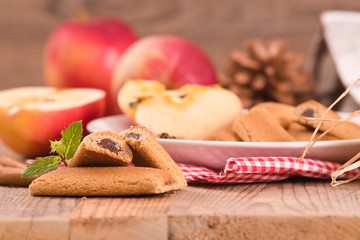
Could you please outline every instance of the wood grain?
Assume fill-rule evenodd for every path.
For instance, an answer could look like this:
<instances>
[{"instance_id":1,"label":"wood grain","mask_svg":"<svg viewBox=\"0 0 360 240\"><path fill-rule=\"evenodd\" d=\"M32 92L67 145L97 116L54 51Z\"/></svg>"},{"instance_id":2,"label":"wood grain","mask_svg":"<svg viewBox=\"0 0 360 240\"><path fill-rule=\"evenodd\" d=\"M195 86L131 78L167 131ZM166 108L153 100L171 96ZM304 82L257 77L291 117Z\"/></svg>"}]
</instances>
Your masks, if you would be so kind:
<instances>
[{"instance_id":1,"label":"wood grain","mask_svg":"<svg viewBox=\"0 0 360 240\"><path fill-rule=\"evenodd\" d=\"M58 240L69 239L69 218L72 212L75 208L80 199L76 198L52 198L48 197L42 198L35 198L30 196L27 188L19 188L1 187L0 202L0 239L18 240L25 239L60 239Z\"/></svg>"},{"instance_id":2,"label":"wood grain","mask_svg":"<svg viewBox=\"0 0 360 240\"><path fill-rule=\"evenodd\" d=\"M359 182L355 182L334 188L330 186L329 181L316 181L305 179L294 179L285 182L212 186L204 185L192 185L181 191L156 196L113 198L70 198L30 197L26 188L14 188L0 187L0 239L113 239L117 238L136 239L217 239L221 238L242 239L358 239L360 235L360 201L358 195L360 188Z\"/></svg>"},{"instance_id":3,"label":"wood grain","mask_svg":"<svg viewBox=\"0 0 360 240\"><path fill-rule=\"evenodd\" d=\"M0 6L0 89L26 85L43 85L42 55L46 40L51 31L62 22L74 16L78 7L85 6L93 16L106 17L116 17L122 19L131 25L140 37L155 34L175 34L185 37L197 44L208 54L219 72L231 49L240 47L245 38L262 37L267 39L279 37L285 38L289 43L292 49L307 54L311 44L313 36L319 28L319 13L327 9L350 10L355 11L360 10L360 6L357 1L349 0L340 1L330 0L306 1L294 0L279 0L269 1L263 0L245 1L225 0L220 2L215 0L205 0L193 1L189 0L157 1L134 0L130 1L102 0L81 0L69 1L44 0L32 1L20 0L16 1L1 1Z\"/></svg>"}]
</instances>

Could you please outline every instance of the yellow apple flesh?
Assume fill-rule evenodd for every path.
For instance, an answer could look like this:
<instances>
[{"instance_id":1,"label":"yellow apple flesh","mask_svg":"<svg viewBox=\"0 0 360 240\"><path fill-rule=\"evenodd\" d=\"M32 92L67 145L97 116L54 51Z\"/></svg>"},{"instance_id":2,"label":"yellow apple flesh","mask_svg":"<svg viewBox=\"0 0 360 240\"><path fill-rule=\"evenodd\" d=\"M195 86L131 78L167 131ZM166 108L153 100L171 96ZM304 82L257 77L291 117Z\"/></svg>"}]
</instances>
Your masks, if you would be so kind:
<instances>
[{"instance_id":1,"label":"yellow apple flesh","mask_svg":"<svg viewBox=\"0 0 360 240\"><path fill-rule=\"evenodd\" d=\"M207 140L211 138L214 134L225 126L231 123L241 112L243 108L241 101L234 93L217 85L208 86L196 85L186 85L176 90L165 90L164 87L162 91L155 87L151 88L148 81L138 81L136 82L126 82L119 94L119 105L128 105L131 110L129 116L136 124L144 126L154 133L155 136L165 133L180 139ZM148 91L141 92L141 89L157 89L152 94ZM139 86L142 82L146 84L146 88L137 87L136 93L134 86ZM135 105L128 102L134 102L134 98L138 98ZM121 94L124 97L120 98Z\"/></svg>"},{"instance_id":2,"label":"yellow apple flesh","mask_svg":"<svg viewBox=\"0 0 360 240\"><path fill-rule=\"evenodd\" d=\"M139 102L145 99L150 98L157 95L161 95L166 89L165 85L159 82L155 81L133 80L129 80L124 83L123 89L122 87L119 93L117 101L120 108L123 113L128 116L131 120L135 121L134 117L136 106Z\"/></svg>"}]
</instances>

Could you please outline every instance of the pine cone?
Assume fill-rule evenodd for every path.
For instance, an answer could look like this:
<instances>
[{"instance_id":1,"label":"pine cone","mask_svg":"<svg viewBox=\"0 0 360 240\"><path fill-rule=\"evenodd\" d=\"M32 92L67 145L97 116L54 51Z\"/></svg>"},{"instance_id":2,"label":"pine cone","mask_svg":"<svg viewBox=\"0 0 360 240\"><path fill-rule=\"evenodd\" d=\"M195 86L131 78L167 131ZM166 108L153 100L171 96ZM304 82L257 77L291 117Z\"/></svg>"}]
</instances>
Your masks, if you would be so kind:
<instances>
[{"instance_id":1,"label":"pine cone","mask_svg":"<svg viewBox=\"0 0 360 240\"><path fill-rule=\"evenodd\" d=\"M236 93L243 101L244 107L249 108L261 102L272 101L284 103L292 105L296 105L302 102L313 98L314 87L314 83L307 73L303 70L304 56L301 54L288 51L288 44L283 40L277 39L266 42L260 39L253 39L244 42L244 50L233 50L225 66L224 72L219 76L219 81L222 86Z\"/></svg>"}]
</instances>

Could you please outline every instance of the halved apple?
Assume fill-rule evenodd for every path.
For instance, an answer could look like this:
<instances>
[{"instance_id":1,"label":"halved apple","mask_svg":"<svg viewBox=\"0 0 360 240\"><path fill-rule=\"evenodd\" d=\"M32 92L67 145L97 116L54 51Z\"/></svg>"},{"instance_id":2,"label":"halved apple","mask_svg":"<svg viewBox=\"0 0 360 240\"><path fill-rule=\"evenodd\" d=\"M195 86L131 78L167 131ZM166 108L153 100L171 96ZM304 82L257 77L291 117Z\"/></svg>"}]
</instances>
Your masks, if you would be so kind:
<instances>
[{"instance_id":1,"label":"halved apple","mask_svg":"<svg viewBox=\"0 0 360 240\"><path fill-rule=\"evenodd\" d=\"M154 82L142 81L138 81L134 83L127 82L119 94L119 105L125 104L130 110L130 117L135 123L146 127L157 136L166 133L177 138L184 139L200 140L209 139L214 133L230 123L240 114L243 108L241 101L234 93L217 85L207 86L188 84L176 90L162 90L158 88L152 93L149 91L142 92L140 87L136 88L141 91L134 92L134 85L145 84L147 90L152 89L149 85ZM126 98L127 92L132 98ZM135 97L138 100L134 101Z\"/></svg>"},{"instance_id":2,"label":"halved apple","mask_svg":"<svg viewBox=\"0 0 360 240\"><path fill-rule=\"evenodd\" d=\"M125 82L118 95L117 98L118 105L123 113L129 117L130 119L134 121L134 115L136 106L139 102L148 98L152 98L153 96L160 95L166 90L166 86L164 84L157 81L133 80L129 80Z\"/></svg>"},{"instance_id":3,"label":"halved apple","mask_svg":"<svg viewBox=\"0 0 360 240\"><path fill-rule=\"evenodd\" d=\"M62 130L74 121L82 120L84 126L91 120L103 116L105 111L105 92L102 90L81 88L65 89L61 89L49 87L23 87L0 91L0 140L11 149L27 157L31 157L48 155L50 151L50 145L49 140L60 139Z\"/></svg>"}]
</instances>

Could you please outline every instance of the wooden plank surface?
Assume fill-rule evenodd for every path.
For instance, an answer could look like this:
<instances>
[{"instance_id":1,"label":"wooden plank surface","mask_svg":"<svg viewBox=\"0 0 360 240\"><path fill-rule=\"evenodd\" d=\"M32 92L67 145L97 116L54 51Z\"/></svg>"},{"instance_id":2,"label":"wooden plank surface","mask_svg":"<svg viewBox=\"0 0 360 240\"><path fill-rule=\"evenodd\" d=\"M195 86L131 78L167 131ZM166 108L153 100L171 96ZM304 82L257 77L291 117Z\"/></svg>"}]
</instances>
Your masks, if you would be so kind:
<instances>
[{"instance_id":1,"label":"wooden plank surface","mask_svg":"<svg viewBox=\"0 0 360 240\"><path fill-rule=\"evenodd\" d=\"M128 1L106 0L76 0L72 1L40 0L34 1L19 0L15 1L0 1L0 89L26 85L43 85L42 55L46 39L52 30L62 22L75 16L78 6L85 6L93 16L121 18L132 26L140 37L152 34L175 34L185 37L199 45L210 57L216 67L220 71L231 50L239 47L244 40L255 37L262 37L267 39L279 37L286 39L289 43L292 49L307 54L313 37L320 27L319 14L323 11L333 9L359 11L360 7L359 1L349 0L338 1L332 0L320 0L316 1L308 0L275 0L271 1L263 0L246 1L242 0L201 0L197 1L185 0L175 0L171 1L161 0L156 1L136 0Z\"/></svg>"},{"instance_id":2,"label":"wooden plank surface","mask_svg":"<svg viewBox=\"0 0 360 240\"><path fill-rule=\"evenodd\" d=\"M29 196L27 188L20 188L0 187L0 239L184 239L217 239L221 238L242 239L359 239L360 233L360 203L358 194L360 189L360 183L356 182L334 188L330 186L329 181L311 181L304 179L296 179L289 181L274 183L245 184L216 186L202 185L192 185L181 191L156 196L138 197L104 198L65 198L33 197Z\"/></svg>"}]
</instances>

